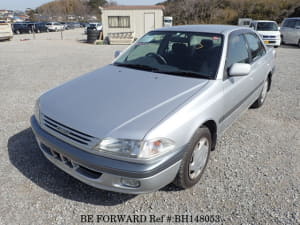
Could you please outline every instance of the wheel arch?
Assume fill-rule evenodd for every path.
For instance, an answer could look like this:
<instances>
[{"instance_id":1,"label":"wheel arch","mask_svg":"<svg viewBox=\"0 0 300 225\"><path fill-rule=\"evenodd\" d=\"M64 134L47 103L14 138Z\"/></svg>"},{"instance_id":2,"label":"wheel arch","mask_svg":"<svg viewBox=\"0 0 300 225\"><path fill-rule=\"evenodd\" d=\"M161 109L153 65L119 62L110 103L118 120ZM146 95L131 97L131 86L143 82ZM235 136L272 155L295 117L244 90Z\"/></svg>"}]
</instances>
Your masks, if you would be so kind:
<instances>
[{"instance_id":1,"label":"wheel arch","mask_svg":"<svg viewBox=\"0 0 300 225\"><path fill-rule=\"evenodd\" d=\"M268 87L267 91L269 92L271 88L272 80L272 75L274 74L271 72L273 71L269 72L268 76L269 84L268 82Z\"/></svg>"},{"instance_id":2,"label":"wheel arch","mask_svg":"<svg viewBox=\"0 0 300 225\"><path fill-rule=\"evenodd\" d=\"M206 126L209 130L211 134L212 138L212 149L210 150L214 150L217 142L217 125L215 121L213 120L209 120L205 122L199 127L204 126Z\"/></svg>"}]
</instances>

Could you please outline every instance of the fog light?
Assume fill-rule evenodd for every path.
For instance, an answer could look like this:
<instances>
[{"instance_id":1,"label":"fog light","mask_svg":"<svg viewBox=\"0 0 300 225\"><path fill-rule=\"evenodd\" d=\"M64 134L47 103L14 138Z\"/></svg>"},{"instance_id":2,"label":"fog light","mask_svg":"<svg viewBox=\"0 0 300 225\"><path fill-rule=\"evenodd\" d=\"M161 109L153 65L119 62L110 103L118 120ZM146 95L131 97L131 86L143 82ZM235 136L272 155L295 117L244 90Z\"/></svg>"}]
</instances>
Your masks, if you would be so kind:
<instances>
[{"instance_id":1,"label":"fog light","mask_svg":"<svg viewBox=\"0 0 300 225\"><path fill-rule=\"evenodd\" d=\"M134 179L122 178L121 177L120 181L122 185L127 187L136 188L140 187L140 181Z\"/></svg>"}]
</instances>

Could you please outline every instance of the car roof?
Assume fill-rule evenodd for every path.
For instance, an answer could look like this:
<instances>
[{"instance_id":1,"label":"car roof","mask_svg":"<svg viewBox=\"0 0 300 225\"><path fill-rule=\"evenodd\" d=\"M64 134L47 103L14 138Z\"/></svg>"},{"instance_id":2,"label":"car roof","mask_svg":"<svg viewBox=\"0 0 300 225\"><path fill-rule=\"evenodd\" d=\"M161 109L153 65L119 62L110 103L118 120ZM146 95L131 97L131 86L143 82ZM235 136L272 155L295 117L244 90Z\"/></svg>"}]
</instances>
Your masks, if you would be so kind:
<instances>
[{"instance_id":1,"label":"car roof","mask_svg":"<svg viewBox=\"0 0 300 225\"><path fill-rule=\"evenodd\" d=\"M288 18L285 18L285 20L298 19L300 19L300 17L292 17Z\"/></svg>"},{"instance_id":2,"label":"car roof","mask_svg":"<svg viewBox=\"0 0 300 225\"><path fill-rule=\"evenodd\" d=\"M241 26L225 25L212 25L208 24L210 25L186 25L180 26L166 27L158 29L156 30L159 31L179 31L196 32L215 33L226 34L224 33L229 33L235 30L239 30L246 29L252 30L250 28L240 27Z\"/></svg>"},{"instance_id":3,"label":"car roof","mask_svg":"<svg viewBox=\"0 0 300 225\"><path fill-rule=\"evenodd\" d=\"M265 22L269 22L276 23L276 21L268 20L254 20L253 23Z\"/></svg>"}]
</instances>

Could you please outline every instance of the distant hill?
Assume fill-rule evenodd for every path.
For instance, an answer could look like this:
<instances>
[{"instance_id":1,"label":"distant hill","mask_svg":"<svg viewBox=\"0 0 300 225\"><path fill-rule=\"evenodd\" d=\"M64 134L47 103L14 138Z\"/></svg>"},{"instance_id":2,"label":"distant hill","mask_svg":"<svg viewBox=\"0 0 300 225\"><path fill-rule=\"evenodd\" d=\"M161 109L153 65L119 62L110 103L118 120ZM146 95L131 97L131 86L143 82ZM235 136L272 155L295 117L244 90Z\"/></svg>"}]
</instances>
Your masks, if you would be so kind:
<instances>
[{"instance_id":1,"label":"distant hill","mask_svg":"<svg viewBox=\"0 0 300 225\"><path fill-rule=\"evenodd\" d=\"M48 3L44 4L37 8L36 7L35 13L40 14L47 17L65 17L68 15L82 16L84 17L94 15L98 17L100 20L100 13L99 6L109 5L113 5L117 3L112 1L100 0L55 0Z\"/></svg>"},{"instance_id":2,"label":"distant hill","mask_svg":"<svg viewBox=\"0 0 300 225\"><path fill-rule=\"evenodd\" d=\"M201 24L203 23L236 24L239 17L240 18L265 19L281 22L283 18L290 16L300 16L300 0L169 0L161 3L159 3L164 5L166 9L165 15L169 16L173 16L175 24Z\"/></svg>"}]
</instances>

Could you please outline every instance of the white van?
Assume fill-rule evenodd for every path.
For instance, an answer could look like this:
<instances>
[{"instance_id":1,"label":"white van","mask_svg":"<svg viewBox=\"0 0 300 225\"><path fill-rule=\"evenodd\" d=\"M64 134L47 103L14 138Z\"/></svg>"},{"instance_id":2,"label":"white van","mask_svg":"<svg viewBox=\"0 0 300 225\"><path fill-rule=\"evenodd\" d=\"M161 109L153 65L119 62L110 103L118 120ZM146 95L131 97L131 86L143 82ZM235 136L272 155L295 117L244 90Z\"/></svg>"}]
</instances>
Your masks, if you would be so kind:
<instances>
[{"instance_id":1,"label":"white van","mask_svg":"<svg viewBox=\"0 0 300 225\"><path fill-rule=\"evenodd\" d=\"M280 32L277 23L274 21L262 20L258 20L256 21L252 21L252 24L251 22L250 27L257 31L261 36L265 44L270 46L279 47L281 42Z\"/></svg>"},{"instance_id":2,"label":"white van","mask_svg":"<svg viewBox=\"0 0 300 225\"><path fill-rule=\"evenodd\" d=\"M11 24L4 21L0 21L0 40L11 40L13 38L13 34L11 26Z\"/></svg>"}]
</instances>

